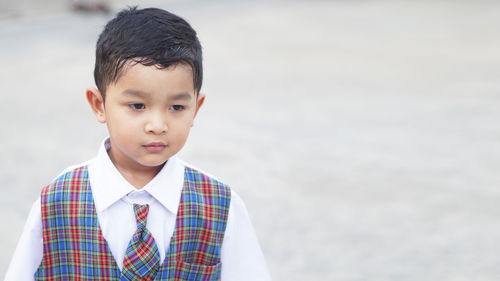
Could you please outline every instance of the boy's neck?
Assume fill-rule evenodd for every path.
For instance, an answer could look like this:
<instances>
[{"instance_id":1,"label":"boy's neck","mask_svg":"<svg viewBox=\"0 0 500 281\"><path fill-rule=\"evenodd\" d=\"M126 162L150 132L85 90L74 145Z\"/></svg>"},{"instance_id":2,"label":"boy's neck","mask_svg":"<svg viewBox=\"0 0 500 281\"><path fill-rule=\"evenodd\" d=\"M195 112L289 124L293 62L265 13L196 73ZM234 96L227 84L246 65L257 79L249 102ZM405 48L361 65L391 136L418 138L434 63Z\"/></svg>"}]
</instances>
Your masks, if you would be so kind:
<instances>
[{"instance_id":1,"label":"boy's neck","mask_svg":"<svg viewBox=\"0 0 500 281\"><path fill-rule=\"evenodd\" d=\"M131 171L130 170L118 169L124 178L132 185L137 189L141 189L142 188L150 182L158 173L161 169L161 167L154 167L158 169L157 170L153 172L147 171L139 171L135 170Z\"/></svg>"},{"instance_id":2,"label":"boy's neck","mask_svg":"<svg viewBox=\"0 0 500 281\"><path fill-rule=\"evenodd\" d=\"M159 166L151 167L147 167L143 166L139 167L136 166L132 167L133 166L119 165L120 161L117 162L110 149L108 152L110 159L122 176L132 185L136 188L139 189L143 188L146 185L154 178L163 167L164 164Z\"/></svg>"}]
</instances>

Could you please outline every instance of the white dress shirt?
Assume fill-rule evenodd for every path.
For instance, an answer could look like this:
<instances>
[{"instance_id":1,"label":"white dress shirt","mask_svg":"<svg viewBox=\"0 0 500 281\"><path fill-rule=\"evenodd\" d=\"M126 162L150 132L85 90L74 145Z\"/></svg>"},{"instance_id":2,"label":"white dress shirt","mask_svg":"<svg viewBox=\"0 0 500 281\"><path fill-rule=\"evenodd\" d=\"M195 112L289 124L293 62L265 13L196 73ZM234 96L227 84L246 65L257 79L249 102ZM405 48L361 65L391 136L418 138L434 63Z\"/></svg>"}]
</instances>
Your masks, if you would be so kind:
<instances>
[{"instance_id":1,"label":"white dress shirt","mask_svg":"<svg viewBox=\"0 0 500 281\"><path fill-rule=\"evenodd\" d=\"M119 268L122 269L124 256L129 242L137 227L135 216L133 209L133 204L150 204L147 222L147 227L154 237L163 262L175 227L175 222L184 180L184 168L189 165L175 156L170 158L159 173L145 186L141 189L137 189L128 182L119 172L109 158L107 151L110 147L109 138L103 142L96 158L81 164L67 168L63 173L79 166L88 165L89 177L98 219L102 233ZM271 280L258 242L243 201L235 192L231 189L231 199L226 230L221 251L221 259L222 267L221 280L226 281L260 281ZM24 280L34 280L34 274L40 264L43 254L43 244L40 197L33 205L7 272L5 281Z\"/></svg>"}]
</instances>

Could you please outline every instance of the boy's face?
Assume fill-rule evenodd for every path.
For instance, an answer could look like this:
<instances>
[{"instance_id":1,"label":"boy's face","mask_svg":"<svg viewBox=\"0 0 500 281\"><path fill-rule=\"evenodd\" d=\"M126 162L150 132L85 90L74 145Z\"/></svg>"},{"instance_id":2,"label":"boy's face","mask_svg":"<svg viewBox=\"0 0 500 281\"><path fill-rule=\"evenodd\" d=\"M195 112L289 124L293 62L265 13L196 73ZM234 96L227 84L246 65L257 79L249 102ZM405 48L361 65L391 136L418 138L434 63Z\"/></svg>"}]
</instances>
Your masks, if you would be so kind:
<instances>
[{"instance_id":1,"label":"boy's face","mask_svg":"<svg viewBox=\"0 0 500 281\"><path fill-rule=\"evenodd\" d=\"M87 97L99 121L106 124L110 135L111 148L109 152L110 158L119 170L131 172L136 171L158 171L163 163L180 150L186 141L196 115L204 100L204 95L196 96L193 84L192 70L189 66L182 64L177 64L164 69L159 69L154 66L146 66L139 64L128 65L117 82L109 85L106 91L105 104L99 105L100 92L96 89L87 89Z\"/></svg>"}]
</instances>

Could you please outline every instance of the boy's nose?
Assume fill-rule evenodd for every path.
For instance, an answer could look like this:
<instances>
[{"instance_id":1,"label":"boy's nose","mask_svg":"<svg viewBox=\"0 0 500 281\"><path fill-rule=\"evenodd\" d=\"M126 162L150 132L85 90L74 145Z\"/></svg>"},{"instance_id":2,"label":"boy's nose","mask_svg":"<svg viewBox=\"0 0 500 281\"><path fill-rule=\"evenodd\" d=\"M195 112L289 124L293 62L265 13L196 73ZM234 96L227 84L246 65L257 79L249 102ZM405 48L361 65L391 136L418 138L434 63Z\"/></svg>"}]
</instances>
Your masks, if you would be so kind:
<instances>
[{"instance_id":1,"label":"boy's nose","mask_svg":"<svg viewBox=\"0 0 500 281\"><path fill-rule=\"evenodd\" d=\"M159 116L162 114L155 114L151 116L151 117L148 121L145 127L145 131L148 133L159 134L163 134L167 132L168 128L167 124L162 116Z\"/></svg>"}]
</instances>

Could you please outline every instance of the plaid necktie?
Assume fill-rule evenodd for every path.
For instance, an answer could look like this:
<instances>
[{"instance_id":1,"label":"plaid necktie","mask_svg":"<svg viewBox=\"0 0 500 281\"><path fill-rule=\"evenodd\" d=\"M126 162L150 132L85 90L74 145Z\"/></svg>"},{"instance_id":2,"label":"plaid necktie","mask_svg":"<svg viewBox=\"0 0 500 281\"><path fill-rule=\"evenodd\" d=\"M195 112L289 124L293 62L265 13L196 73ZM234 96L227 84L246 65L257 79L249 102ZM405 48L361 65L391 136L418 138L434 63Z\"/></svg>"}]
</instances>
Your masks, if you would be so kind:
<instances>
[{"instance_id":1,"label":"plaid necktie","mask_svg":"<svg viewBox=\"0 0 500 281\"><path fill-rule=\"evenodd\" d=\"M153 280L160 265L160 257L158 248L152 235L146 227L147 215L148 215L149 205L144 205L134 204L134 208L137 224L137 229L128 245L123 263L122 275L121 276L120 281L129 280Z\"/></svg>"}]
</instances>

